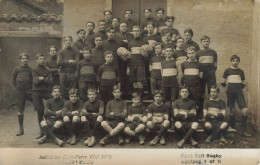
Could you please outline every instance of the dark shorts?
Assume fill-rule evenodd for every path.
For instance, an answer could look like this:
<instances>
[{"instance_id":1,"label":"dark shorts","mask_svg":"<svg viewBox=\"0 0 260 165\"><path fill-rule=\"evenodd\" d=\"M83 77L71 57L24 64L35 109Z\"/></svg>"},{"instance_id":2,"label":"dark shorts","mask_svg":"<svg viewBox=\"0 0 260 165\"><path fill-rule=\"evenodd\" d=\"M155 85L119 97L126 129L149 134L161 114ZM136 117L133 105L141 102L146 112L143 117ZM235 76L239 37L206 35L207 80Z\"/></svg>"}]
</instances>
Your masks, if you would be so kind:
<instances>
[{"instance_id":1,"label":"dark shorts","mask_svg":"<svg viewBox=\"0 0 260 165\"><path fill-rule=\"evenodd\" d=\"M107 120L108 125L112 128L115 128L121 121L124 125L125 123L121 120L113 120L109 121Z\"/></svg>"},{"instance_id":2,"label":"dark shorts","mask_svg":"<svg viewBox=\"0 0 260 165\"><path fill-rule=\"evenodd\" d=\"M128 127L132 130L136 129L140 124L143 124L143 122L134 122L130 123L130 122L126 124L126 127Z\"/></svg>"},{"instance_id":3,"label":"dark shorts","mask_svg":"<svg viewBox=\"0 0 260 165\"><path fill-rule=\"evenodd\" d=\"M221 126L221 124L225 122L226 121L210 121L212 122L208 121L205 121L203 125L204 132L210 134L211 133ZM205 123L207 122L211 123L212 127L209 131L205 126ZM229 128L227 127L225 130L226 130Z\"/></svg>"},{"instance_id":4,"label":"dark shorts","mask_svg":"<svg viewBox=\"0 0 260 165\"><path fill-rule=\"evenodd\" d=\"M52 118L48 119L45 120L48 125L48 126L53 127L56 122L58 121L62 123L63 125L63 120L61 119L50 119Z\"/></svg>"},{"instance_id":5,"label":"dark shorts","mask_svg":"<svg viewBox=\"0 0 260 165\"><path fill-rule=\"evenodd\" d=\"M190 129L192 124L194 121L188 121L190 120L186 121L177 121L175 122L180 122L182 126L181 128L185 128L183 129L188 130Z\"/></svg>"},{"instance_id":6,"label":"dark shorts","mask_svg":"<svg viewBox=\"0 0 260 165\"><path fill-rule=\"evenodd\" d=\"M164 101L166 102L169 101L175 101L178 97L178 86L174 87L162 87Z\"/></svg>"},{"instance_id":7,"label":"dark shorts","mask_svg":"<svg viewBox=\"0 0 260 165\"><path fill-rule=\"evenodd\" d=\"M91 129L93 129L97 120L97 117L88 117L86 116L88 122Z\"/></svg>"},{"instance_id":8,"label":"dark shorts","mask_svg":"<svg viewBox=\"0 0 260 165\"><path fill-rule=\"evenodd\" d=\"M227 104L232 110L235 106L235 101L236 101L240 109L244 108L248 107L247 106L243 93L242 89L238 89L238 90L230 92L226 92L227 96Z\"/></svg>"},{"instance_id":9,"label":"dark shorts","mask_svg":"<svg viewBox=\"0 0 260 165\"><path fill-rule=\"evenodd\" d=\"M140 82L144 82L146 80L145 75L145 66L141 65L132 65L129 67L130 71L130 81L133 83Z\"/></svg>"}]
</instances>

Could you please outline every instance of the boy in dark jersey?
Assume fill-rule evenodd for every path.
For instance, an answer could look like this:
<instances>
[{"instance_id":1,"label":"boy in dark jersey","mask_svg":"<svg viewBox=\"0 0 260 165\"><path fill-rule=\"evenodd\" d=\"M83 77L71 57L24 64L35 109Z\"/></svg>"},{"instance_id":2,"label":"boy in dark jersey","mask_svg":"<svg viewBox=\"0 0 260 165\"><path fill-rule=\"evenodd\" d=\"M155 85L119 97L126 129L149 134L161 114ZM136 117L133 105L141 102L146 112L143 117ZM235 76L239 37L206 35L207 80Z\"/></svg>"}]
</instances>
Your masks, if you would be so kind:
<instances>
[{"instance_id":1,"label":"boy in dark jersey","mask_svg":"<svg viewBox=\"0 0 260 165\"><path fill-rule=\"evenodd\" d=\"M20 66L16 67L13 71L13 79L12 79L14 87L15 87L16 100L18 107L18 117L19 129L16 135L19 136L23 135L24 133L23 121L24 119L24 113L25 103L26 99L27 99L32 102L32 85L33 79L32 74L32 70L28 65L29 56L28 54L23 52L23 53L20 54Z\"/></svg>"},{"instance_id":2,"label":"boy in dark jersey","mask_svg":"<svg viewBox=\"0 0 260 165\"><path fill-rule=\"evenodd\" d=\"M148 59L148 53L144 51L141 51L141 46L142 46L149 43L148 42L141 38L141 31L140 27L135 25L134 27L133 25L133 31L134 39L130 41L128 45L131 52L131 57L128 64L130 72L130 80L133 85L134 91L138 91L141 95L141 100L143 96L143 83L145 80L145 61L147 57Z\"/></svg>"},{"instance_id":3,"label":"boy in dark jersey","mask_svg":"<svg viewBox=\"0 0 260 165\"><path fill-rule=\"evenodd\" d=\"M37 140L38 144L42 144L46 141L48 137L52 139L57 145L61 146L65 143L63 141L56 137L56 136L54 133L54 131L62 127L63 126L62 115L62 110L64 105L64 101L61 97L60 90L58 86L54 86L52 92L52 96L54 97L46 101L44 115L45 119L40 123L43 130L44 130L45 134L42 138L38 139Z\"/></svg>"},{"instance_id":4,"label":"boy in dark jersey","mask_svg":"<svg viewBox=\"0 0 260 165\"><path fill-rule=\"evenodd\" d=\"M106 121L102 121L101 125L108 133L105 137L101 139L99 143L104 146L105 145L108 138L114 136L118 135L119 143L120 145L124 144L124 141L122 136L122 132L125 127L125 119L127 116L127 104L125 100L121 99L121 94L122 94L119 87L114 85L113 90L114 99L109 101L106 107L105 118L106 116Z\"/></svg>"},{"instance_id":5,"label":"boy in dark jersey","mask_svg":"<svg viewBox=\"0 0 260 165\"><path fill-rule=\"evenodd\" d=\"M40 53L39 52L36 56L38 65L32 70L33 80L33 93L32 97L33 99L34 109L37 111L38 121L40 128L40 135L36 137L36 139L41 138L44 134L40 124L43 119L44 113L44 108L43 99L47 100L47 99L51 98L51 94L49 90L49 86L51 86L53 82L51 72L44 66L45 60L44 55Z\"/></svg>"},{"instance_id":6,"label":"boy in dark jersey","mask_svg":"<svg viewBox=\"0 0 260 165\"><path fill-rule=\"evenodd\" d=\"M215 73L217 69L217 55L216 51L215 51L209 47L210 41L210 37L209 37L205 35L201 37L202 49L198 51L197 52L197 57L199 62L201 63L203 71L203 77L201 87L202 85L202 93L204 96L205 92L205 88L207 84L208 90L209 93L209 89L212 85L216 85L216 77Z\"/></svg>"},{"instance_id":7,"label":"boy in dark jersey","mask_svg":"<svg viewBox=\"0 0 260 165\"><path fill-rule=\"evenodd\" d=\"M204 102L204 106L203 109L205 121L204 127L204 131L209 135L205 141L205 142L209 143L214 140L218 138L220 135L220 140L225 142L226 141L223 135L226 131L228 128L228 123L224 121L225 116L226 112L226 105L224 101L219 99L218 96L219 92L219 88L215 86L211 86L210 91L210 98Z\"/></svg>"},{"instance_id":8,"label":"boy in dark jersey","mask_svg":"<svg viewBox=\"0 0 260 165\"><path fill-rule=\"evenodd\" d=\"M171 40L172 36L172 32L171 31L166 29L167 30L164 30L162 35L163 37L162 38L163 46L164 48L169 47L173 48L174 50L176 47L176 43L175 42Z\"/></svg>"},{"instance_id":9,"label":"boy in dark jersey","mask_svg":"<svg viewBox=\"0 0 260 165\"><path fill-rule=\"evenodd\" d=\"M94 39L93 36L94 38L94 33L95 23L91 21L87 21L86 24L86 29L87 31L85 36L84 41L88 46L91 50L93 48L95 47L94 43Z\"/></svg>"},{"instance_id":10,"label":"boy in dark jersey","mask_svg":"<svg viewBox=\"0 0 260 165\"><path fill-rule=\"evenodd\" d=\"M243 130L243 135L246 136L250 136L252 135L248 132L247 127L248 110L243 93L243 89L245 86L245 76L243 70L237 67L240 62L240 57L236 55L232 55L234 56L231 56L231 61L232 65L231 68L226 69L223 75L224 81L220 84L225 87L227 86L226 95L227 93L227 103L230 109L230 126L234 128L235 128L235 100L242 111L242 118L241 122Z\"/></svg>"},{"instance_id":11,"label":"boy in dark jersey","mask_svg":"<svg viewBox=\"0 0 260 165\"><path fill-rule=\"evenodd\" d=\"M143 10L145 19L143 20L142 24L142 28L143 30L147 30L146 27L148 23L150 23L155 24L155 20L152 16L152 9L148 8L146 8Z\"/></svg>"},{"instance_id":12,"label":"boy in dark jersey","mask_svg":"<svg viewBox=\"0 0 260 165\"><path fill-rule=\"evenodd\" d=\"M84 29L79 29L77 32L78 39L74 42L73 41L72 47L74 50L78 52L79 57L79 61L80 61L84 58L82 52L83 54L82 50L83 48L88 47L88 46L84 40L85 36L86 33Z\"/></svg>"},{"instance_id":13,"label":"boy in dark jersey","mask_svg":"<svg viewBox=\"0 0 260 165\"><path fill-rule=\"evenodd\" d=\"M82 109L83 102L80 100L79 101L78 90L74 88L71 88L69 91L69 100L64 103L64 107L62 113L63 121L66 128L68 132L70 137L69 138L67 141L68 144L74 145L77 143L76 136L76 127L79 125L80 121L80 113Z\"/></svg>"},{"instance_id":14,"label":"boy in dark jersey","mask_svg":"<svg viewBox=\"0 0 260 165\"><path fill-rule=\"evenodd\" d=\"M107 26L106 28L106 21L104 20L99 20L98 27L98 31L93 35L101 35L104 41L105 40L107 39L106 30Z\"/></svg>"},{"instance_id":15,"label":"boy in dark jersey","mask_svg":"<svg viewBox=\"0 0 260 165\"><path fill-rule=\"evenodd\" d=\"M165 31L169 30L172 35L172 41L175 41L175 38L180 35L179 31L177 29L173 28L173 26L175 18L174 16L167 16L165 19L166 28L162 29L161 31L161 35L164 35L165 33Z\"/></svg>"},{"instance_id":16,"label":"boy in dark jersey","mask_svg":"<svg viewBox=\"0 0 260 165\"><path fill-rule=\"evenodd\" d=\"M151 90L153 96L155 91L156 90L161 90L162 75L161 72L161 62L166 59L165 58L162 54L162 45L161 43L157 43L156 45L155 43L155 55L151 58L150 63L151 79Z\"/></svg>"},{"instance_id":17,"label":"boy in dark jersey","mask_svg":"<svg viewBox=\"0 0 260 165\"><path fill-rule=\"evenodd\" d=\"M193 34L193 30L191 29L185 29L184 31L185 41L183 47L183 48L185 51L188 47L193 46L196 48L196 51L200 50L200 48L198 44L194 41L192 40Z\"/></svg>"},{"instance_id":18,"label":"boy in dark jersey","mask_svg":"<svg viewBox=\"0 0 260 165\"><path fill-rule=\"evenodd\" d=\"M165 10L162 8L158 8L157 10L156 8L156 12L157 20L155 22L155 27L159 30L156 30L160 33L162 29L166 27L165 21L164 18Z\"/></svg>"},{"instance_id":19,"label":"boy in dark jersey","mask_svg":"<svg viewBox=\"0 0 260 165\"><path fill-rule=\"evenodd\" d=\"M49 47L49 53L51 57L47 59L45 63L45 67L49 69L49 70L52 74L53 84L50 89L51 91L53 86L59 85L59 70L57 62L57 47L53 45Z\"/></svg>"},{"instance_id":20,"label":"boy in dark jersey","mask_svg":"<svg viewBox=\"0 0 260 165\"><path fill-rule=\"evenodd\" d=\"M104 54L105 50L103 44L103 37L100 35L94 35L93 39L94 37L95 48L92 49L92 54L91 59L92 61L95 65L96 70L98 70L100 66L104 64L105 63Z\"/></svg>"},{"instance_id":21,"label":"boy in dark jersey","mask_svg":"<svg viewBox=\"0 0 260 165\"><path fill-rule=\"evenodd\" d=\"M155 133L159 128L159 132L151 142L150 140L150 145L156 145L159 140L161 145L165 145L165 140L163 135L166 129L169 127L170 123L168 117L169 112L171 107L161 101L163 100L163 96L162 91L158 90L156 90L154 94L154 103L150 104L148 107L148 111L147 118L148 116L147 128L151 130L151 133Z\"/></svg>"},{"instance_id":22,"label":"boy in dark jersey","mask_svg":"<svg viewBox=\"0 0 260 165\"><path fill-rule=\"evenodd\" d=\"M120 18L118 17L114 17L112 20L112 27L115 31L115 35L116 34L120 32L119 28L120 22Z\"/></svg>"},{"instance_id":23,"label":"boy in dark jersey","mask_svg":"<svg viewBox=\"0 0 260 165\"><path fill-rule=\"evenodd\" d=\"M91 88L96 88L96 75L97 71L93 62L91 58L91 50L87 47L86 47L82 50L83 52L84 60L80 61L77 66L76 74L77 78L79 81L79 87L80 97L83 102L87 100L87 90Z\"/></svg>"},{"instance_id":24,"label":"boy in dark jersey","mask_svg":"<svg viewBox=\"0 0 260 165\"><path fill-rule=\"evenodd\" d=\"M65 48L59 51L59 52L57 60L58 65L60 68L60 84L61 94L64 99L69 99L68 92L69 89L75 86L75 73L78 61L79 61L79 56L77 52L71 46L73 40L71 36L65 36L64 39Z\"/></svg>"},{"instance_id":25,"label":"boy in dark jersey","mask_svg":"<svg viewBox=\"0 0 260 165\"><path fill-rule=\"evenodd\" d=\"M130 9L125 9L125 11L124 16L125 20L121 22L125 22L127 25L127 30L128 32L132 31L134 24L134 20L133 22L132 17L133 11Z\"/></svg>"},{"instance_id":26,"label":"boy in dark jersey","mask_svg":"<svg viewBox=\"0 0 260 165\"><path fill-rule=\"evenodd\" d=\"M88 137L86 141L83 143L89 147L91 147L95 145L96 141L97 132L100 131L101 127L101 123L103 120L104 109L104 105L102 101L98 99L96 89L88 89L87 94L88 92L88 101L86 101L83 105L83 107L81 113L81 121L84 126L85 129L87 129Z\"/></svg>"},{"instance_id":27,"label":"boy in dark jersey","mask_svg":"<svg viewBox=\"0 0 260 165\"><path fill-rule=\"evenodd\" d=\"M99 88L100 98L104 103L105 107L107 103L107 102L113 99L112 93L113 91L113 86L115 85L119 85L120 87L120 79L119 74L118 67L114 66L113 61L113 52L109 50L107 50L104 54L104 56L106 63L101 66L98 71L97 78L97 80L99 84Z\"/></svg>"},{"instance_id":28,"label":"boy in dark jersey","mask_svg":"<svg viewBox=\"0 0 260 165\"><path fill-rule=\"evenodd\" d=\"M173 55L176 59L177 63L181 64L183 62L187 60L187 52L185 50L187 49L184 49L184 39L180 36L179 35L176 39L176 50L174 51L174 55Z\"/></svg>"},{"instance_id":29,"label":"boy in dark jersey","mask_svg":"<svg viewBox=\"0 0 260 165\"><path fill-rule=\"evenodd\" d=\"M112 11L110 10L106 10L102 13L104 14L105 24L105 29L110 28L108 27L112 27Z\"/></svg>"},{"instance_id":30,"label":"boy in dark jersey","mask_svg":"<svg viewBox=\"0 0 260 165\"><path fill-rule=\"evenodd\" d=\"M180 88L180 90L179 95L180 93L181 98L175 101L173 107L173 112L175 120L176 121L175 124L176 131L178 132L182 139L177 143L178 148L182 148L185 142L185 141L189 140L191 142L192 146L194 146L198 145L198 142L195 141L192 136L194 132L195 132L199 125L196 121L195 123L196 113L196 109L195 102L192 100L188 99L189 93L188 87L184 86Z\"/></svg>"},{"instance_id":31,"label":"boy in dark jersey","mask_svg":"<svg viewBox=\"0 0 260 165\"><path fill-rule=\"evenodd\" d=\"M127 115L128 115L126 119L127 124L124 130L124 133L129 136L125 139L126 144L130 143L130 138L136 136L137 134L139 138L139 142L142 146L145 142L145 138L142 134L145 128L145 124L147 121L147 114L145 106L141 103L140 93L134 92L132 95L132 104L128 106Z\"/></svg>"},{"instance_id":32,"label":"boy in dark jersey","mask_svg":"<svg viewBox=\"0 0 260 165\"><path fill-rule=\"evenodd\" d=\"M197 107L197 112L196 114L198 118L202 118L203 117L202 102L201 97L202 95L201 90L201 86L200 82L203 76L202 68L200 63L196 60L196 51L195 47L191 46L192 47L187 48L187 54L188 58L187 61L183 62L181 65L182 70L183 74L182 84L185 84L189 89L190 90L192 99L194 100Z\"/></svg>"}]
</instances>

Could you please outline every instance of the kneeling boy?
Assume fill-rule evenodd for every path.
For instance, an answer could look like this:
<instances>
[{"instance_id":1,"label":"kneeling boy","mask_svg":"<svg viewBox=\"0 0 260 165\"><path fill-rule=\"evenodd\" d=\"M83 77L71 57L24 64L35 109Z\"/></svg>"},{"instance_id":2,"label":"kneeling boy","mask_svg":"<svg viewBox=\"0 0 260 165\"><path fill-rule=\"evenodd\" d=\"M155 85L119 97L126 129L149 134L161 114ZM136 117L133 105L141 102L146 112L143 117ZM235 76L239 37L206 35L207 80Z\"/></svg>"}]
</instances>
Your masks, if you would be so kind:
<instances>
[{"instance_id":1,"label":"kneeling boy","mask_svg":"<svg viewBox=\"0 0 260 165\"><path fill-rule=\"evenodd\" d=\"M84 143L86 145L90 147L94 146L96 142L96 136L98 129L99 131L101 127L101 123L103 120L104 106L103 101L99 100L97 97L97 93L96 89L89 89L87 92L88 101L86 101L83 105L83 107L81 113L81 121L85 128L89 133L89 137L88 138Z\"/></svg>"},{"instance_id":2,"label":"kneeling boy","mask_svg":"<svg viewBox=\"0 0 260 165\"><path fill-rule=\"evenodd\" d=\"M190 140L192 146L196 146L198 143L194 140L192 136L194 132L198 127L199 125L196 121L195 123L196 113L196 106L194 101L189 99L188 100L189 92L189 91L187 87L184 86L180 88L180 94L181 98L175 101L173 107L174 112L174 116L176 120L175 124L176 130L182 137L182 139L177 143L177 147L182 148L186 140Z\"/></svg>"},{"instance_id":3,"label":"kneeling boy","mask_svg":"<svg viewBox=\"0 0 260 165\"><path fill-rule=\"evenodd\" d=\"M107 120L102 122L101 125L108 133L105 137L101 139L99 143L104 146L106 144L106 140L110 137L113 136L118 135L119 143L120 145L124 144L124 141L121 134L122 133L121 131L125 128L125 124L124 122L127 115L127 104L125 100L121 99L121 96L122 92L121 92L119 87L118 86L114 86L113 89L113 93L114 99L108 102L106 108L105 116Z\"/></svg>"},{"instance_id":4,"label":"kneeling boy","mask_svg":"<svg viewBox=\"0 0 260 165\"><path fill-rule=\"evenodd\" d=\"M228 123L224 121L225 116L226 112L226 105L224 101L219 99L218 96L219 92L219 88L215 86L212 86L210 89L210 97L209 99L205 101L203 109L205 121L206 121L204 127L204 131L209 134L209 135L205 142L209 143L213 140L214 140L220 136L221 139L220 140L225 142L226 141L223 136L223 132L224 134L228 128Z\"/></svg>"},{"instance_id":5,"label":"kneeling boy","mask_svg":"<svg viewBox=\"0 0 260 165\"><path fill-rule=\"evenodd\" d=\"M154 103L150 104L148 107L148 118L147 127L153 132L157 131L157 129L160 129L159 133L156 136L150 143L150 145L156 145L159 139L160 141L160 142L163 146L165 143L165 141L163 135L166 129L169 127L170 123L168 117L169 112L171 107L166 104L164 104L162 100L163 96L162 91L160 90L156 90L154 94Z\"/></svg>"}]
</instances>

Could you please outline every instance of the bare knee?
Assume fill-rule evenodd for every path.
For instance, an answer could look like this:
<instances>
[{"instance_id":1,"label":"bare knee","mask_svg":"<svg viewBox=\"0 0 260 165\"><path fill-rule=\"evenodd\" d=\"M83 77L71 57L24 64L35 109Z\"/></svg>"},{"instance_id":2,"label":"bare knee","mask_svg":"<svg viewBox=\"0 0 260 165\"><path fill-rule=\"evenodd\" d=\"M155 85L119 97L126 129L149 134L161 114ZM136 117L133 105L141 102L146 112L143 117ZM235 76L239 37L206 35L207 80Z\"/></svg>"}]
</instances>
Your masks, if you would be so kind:
<instances>
[{"instance_id":1,"label":"bare knee","mask_svg":"<svg viewBox=\"0 0 260 165\"><path fill-rule=\"evenodd\" d=\"M152 121L148 121L147 123L147 127L150 129L151 129L155 126L154 125Z\"/></svg>"},{"instance_id":2,"label":"bare knee","mask_svg":"<svg viewBox=\"0 0 260 165\"><path fill-rule=\"evenodd\" d=\"M198 128L199 124L197 122L193 122L191 126L192 129L196 130Z\"/></svg>"},{"instance_id":3,"label":"bare knee","mask_svg":"<svg viewBox=\"0 0 260 165\"><path fill-rule=\"evenodd\" d=\"M165 120L162 124L162 126L166 128L169 127L170 123L169 120Z\"/></svg>"},{"instance_id":4,"label":"bare knee","mask_svg":"<svg viewBox=\"0 0 260 165\"><path fill-rule=\"evenodd\" d=\"M220 125L220 129L222 129L222 130L227 128L228 127L228 123L225 122Z\"/></svg>"},{"instance_id":5,"label":"bare knee","mask_svg":"<svg viewBox=\"0 0 260 165\"><path fill-rule=\"evenodd\" d=\"M63 119L64 122L70 122L70 118L68 116L64 116Z\"/></svg>"},{"instance_id":6,"label":"bare knee","mask_svg":"<svg viewBox=\"0 0 260 165\"><path fill-rule=\"evenodd\" d=\"M87 120L86 116L81 116L81 122L87 122Z\"/></svg>"},{"instance_id":7,"label":"bare knee","mask_svg":"<svg viewBox=\"0 0 260 165\"><path fill-rule=\"evenodd\" d=\"M242 114L243 116L247 116L248 114L248 108L243 108L242 110Z\"/></svg>"},{"instance_id":8,"label":"bare knee","mask_svg":"<svg viewBox=\"0 0 260 165\"><path fill-rule=\"evenodd\" d=\"M98 122L102 122L103 121L103 117L102 116L98 116L97 119Z\"/></svg>"},{"instance_id":9,"label":"bare knee","mask_svg":"<svg viewBox=\"0 0 260 165\"><path fill-rule=\"evenodd\" d=\"M40 125L42 126L40 127L44 127L48 125L46 121L44 119L43 121L41 121Z\"/></svg>"},{"instance_id":10,"label":"bare knee","mask_svg":"<svg viewBox=\"0 0 260 165\"><path fill-rule=\"evenodd\" d=\"M141 89L142 87L143 89L143 85L142 82L137 82L137 88Z\"/></svg>"},{"instance_id":11,"label":"bare knee","mask_svg":"<svg viewBox=\"0 0 260 165\"><path fill-rule=\"evenodd\" d=\"M62 127L63 123L60 121L56 121L53 127L57 129L58 128Z\"/></svg>"},{"instance_id":12,"label":"bare knee","mask_svg":"<svg viewBox=\"0 0 260 165\"><path fill-rule=\"evenodd\" d=\"M175 127L178 129L180 129L182 126L181 122L177 121L176 123L175 121Z\"/></svg>"},{"instance_id":13,"label":"bare knee","mask_svg":"<svg viewBox=\"0 0 260 165\"><path fill-rule=\"evenodd\" d=\"M72 122L75 123L79 123L80 122L80 118L77 116L73 116Z\"/></svg>"},{"instance_id":14,"label":"bare knee","mask_svg":"<svg viewBox=\"0 0 260 165\"><path fill-rule=\"evenodd\" d=\"M106 121L102 121L101 124L102 127L104 127L108 126L108 123Z\"/></svg>"},{"instance_id":15,"label":"bare knee","mask_svg":"<svg viewBox=\"0 0 260 165\"><path fill-rule=\"evenodd\" d=\"M212 124L208 122L205 123L205 128L210 129L212 128Z\"/></svg>"}]
</instances>

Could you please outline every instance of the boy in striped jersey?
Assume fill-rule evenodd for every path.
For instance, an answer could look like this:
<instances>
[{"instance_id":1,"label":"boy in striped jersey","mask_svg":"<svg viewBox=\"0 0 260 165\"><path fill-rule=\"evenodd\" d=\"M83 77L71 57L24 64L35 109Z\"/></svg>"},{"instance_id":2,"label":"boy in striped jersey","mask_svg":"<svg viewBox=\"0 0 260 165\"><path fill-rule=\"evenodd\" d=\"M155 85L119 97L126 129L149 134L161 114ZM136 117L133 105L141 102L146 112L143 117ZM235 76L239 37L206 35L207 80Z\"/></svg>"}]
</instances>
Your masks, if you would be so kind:
<instances>
[{"instance_id":1,"label":"boy in striped jersey","mask_svg":"<svg viewBox=\"0 0 260 165\"><path fill-rule=\"evenodd\" d=\"M89 136L85 142L83 143L89 147L91 147L95 145L97 133L100 130L101 126L101 122L103 121L104 107L103 101L99 100L97 97L97 93L96 89L88 89L87 94L88 92L87 98L88 96L88 101L86 101L83 105L83 107L81 113L81 121Z\"/></svg>"},{"instance_id":2,"label":"boy in striped jersey","mask_svg":"<svg viewBox=\"0 0 260 165\"><path fill-rule=\"evenodd\" d=\"M132 95L132 104L128 106L128 116L126 119L127 125L124 130L124 133L129 136L125 139L126 144L127 143L130 143L130 138L136 136L137 134L139 138L139 142L142 146L145 142L145 138L142 134L142 133L145 128L145 124L147 121L147 114L145 106L141 103L140 93L134 92Z\"/></svg>"},{"instance_id":3,"label":"boy in striped jersey","mask_svg":"<svg viewBox=\"0 0 260 165\"><path fill-rule=\"evenodd\" d=\"M81 99L84 103L87 99L87 90L91 88L96 88L96 72L97 72L94 64L91 58L91 52L90 48L86 47L82 49L82 51L84 58L84 60L80 61L77 66L76 75L78 80L80 96Z\"/></svg>"},{"instance_id":4,"label":"boy in striped jersey","mask_svg":"<svg viewBox=\"0 0 260 165\"><path fill-rule=\"evenodd\" d=\"M99 81L99 88L100 98L104 103L104 105L106 105L108 101L113 99L113 95L112 94L113 90L113 86L118 84L118 86L120 86L119 79L119 74L118 67L113 65L113 52L109 50L107 50L106 52L105 50L104 56L106 63L101 66L100 67L98 71L97 78L98 83Z\"/></svg>"},{"instance_id":5,"label":"boy in striped jersey","mask_svg":"<svg viewBox=\"0 0 260 165\"><path fill-rule=\"evenodd\" d=\"M208 92L209 94L209 90L212 85L216 85L216 77L215 73L217 69L217 55L216 51L215 51L209 47L210 41L210 37L209 37L205 35L201 37L202 49L198 51L197 52L197 56L198 60L201 64L202 65L203 77L201 87L202 85L202 95L206 94L205 93L205 88L207 84Z\"/></svg>"},{"instance_id":6,"label":"boy in striped jersey","mask_svg":"<svg viewBox=\"0 0 260 165\"><path fill-rule=\"evenodd\" d=\"M184 40L181 36L178 36L176 39L176 50L174 51L174 55L173 55L176 59L177 63L181 63L180 64L185 61L187 60L187 52L185 50L184 48L183 50Z\"/></svg>"},{"instance_id":7,"label":"boy in striped jersey","mask_svg":"<svg viewBox=\"0 0 260 165\"><path fill-rule=\"evenodd\" d=\"M163 103L163 94L161 90L156 90L154 94L154 103L150 104L148 107L148 112L147 116L148 118L147 127L150 131L151 129L151 133L155 133L159 128L159 132L151 142L150 140L150 145L156 145L159 140L161 145L165 145L165 140L163 135L166 130L169 126L170 124L169 120L169 116L170 106L166 105L168 104Z\"/></svg>"},{"instance_id":8,"label":"boy in striped jersey","mask_svg":"<svg viewBox=\"0 0 260 165\"><path fill-rule=\"evenodd\" d=\"M243 89L245 86L245 76L243 70L237 67L240 62L240 57L236 55L232 55L230 60L232 65L231 68L226 69L223 75L224 81L220 84L224 87L228 86L226 91L227 97L227 103L230 109L230 126L234 128L235 128L235 100L242 111L242 120L241 122L243 130L243 135L246 136L250 136L252 135L248 133L247 128L248 109L245 100L243 93Z\"/></svg>"},{"instance_id":9,"label":"boy in striped jersey","mask_svg":"<svg viewBox=\"0 0 260 165\"><path fill-rule=\"evenodd\" d=\"M184 86L180 88L180 92L179 93L181 97L181 98L175 101L173 106L173 110L174 118L176 119L175 126L177 131L182 137L182 139L177 143L177 147L182 148L186 140L188 140L191 142L192 146L197 146L198 144L199 143L195 141L192 136L198 127L199 125L196 121L195 123L196 113L196 108L195 103L194 101L189 99L188 97L190 93L189 94L189 89L185 86Z\"/></svg>"},{"instance_id":10,"label":"boy in striped jersey","mask_svg":"<svg viewBox=\"0 0 260 165\"><path fill-rule=\"evenodd\" d=\"M192 46L188 48L187 47L187 52L188 60L182 63L181 66L183 74L183 76L182 83L186 85L189 89L190 90L192 99L194 100L197 107L197 112L196 114L198 118L202 118L203 116L202 108L201 91L201 85L200 83L203 76L201 65L196 59L196 48Z\"/></svg>"},{"instance_id":11,"label":"boy in striped jersey","mask_svg":"<svg viewBox=\"0 0 260 165\"><path fill-rule=\"evenodd\" d=\"M200 50L200 48L198 44L194 41L192 40L193 36L193 30L191 29L185 29L184 31L185 41L183 47L183 48L185 51L188 47L193 46L196 48L196 51Z\"/></svg>"},{"instance_id":12,"label":"boy in striped jersey","mask_svg":"<svg viewBox=\"0 0 260 165\"><path fill-rule=\"evenodd\" d=\"M151 79L151 91L153 96L155 91L156 90L161 90L161 83L162 79L161 70L161 62L166 59L165 58L162 54L162 45L161 43L157 43L155 46L155 55L151 58L150 63Z\"/></svg>"},{"instance_id":13,"label":"boy in striped jersey","mask_svg":"<svg viewBox=\"0 0 260 165\"><path fill-rule=\"evenodd\" d=\"M226 112L226 105L224 101L219 99L218 96L219 92L219 88L215 86L211 86L210 91L210 98L204 102L204 106L203 109L205 121L204 127L204 131L209 134L209 135L205 141L207 143L209 143L214 140L220 136L220 140L224 142L226 141L223 135L228 128L228 123L224 121L225 116Z\"/></svg>"},{"instance_id":14,"label":"boy in striped jersey","mask_svg":"<svg viewBox=\"0 0 260 165\"><path fill-rule=\"evenodd\" d=\"M134 27L133 25L133 31L134 39L130 41L128 46L130 51L131 51L131 59L130 57L129 62L130 80L132 84L133 82L133 85L134 91L138 91L141 95L141 100L143 96L143 82L146 80L145 75L145 59L146 61L148 57L148 53L145 51L141 51L141 46L142 46L149 43L141 37L141 31L140 26L135 25Z\"/></svg>"},{"instance_id":15,"label":"boy in striped jersey","mask_svg":"<svg viewBox=\"0 0 260 165\"><path fill-rule=\"evenodd\" d=\"M20 66L17 66L13 71L13 84L15 88L16 99L18 107L18 117L19 129L16 135L16 136L20 136L24 134L23 119L24 121L24 111L26 98L32 102L32 83L33 81L32 70L28 65L29 56L28 54L23 52L23 53L20 54Z\"/></svg>"}]
</instances>

